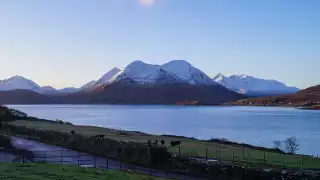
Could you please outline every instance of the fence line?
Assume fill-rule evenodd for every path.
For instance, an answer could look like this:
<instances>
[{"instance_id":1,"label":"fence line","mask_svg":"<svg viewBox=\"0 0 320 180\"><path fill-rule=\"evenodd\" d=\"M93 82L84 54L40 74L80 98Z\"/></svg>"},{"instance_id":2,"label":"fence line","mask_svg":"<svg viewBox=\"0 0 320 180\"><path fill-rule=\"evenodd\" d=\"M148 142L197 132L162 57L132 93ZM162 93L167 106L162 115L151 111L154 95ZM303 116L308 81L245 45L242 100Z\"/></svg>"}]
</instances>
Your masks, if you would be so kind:
<instances>
[{"instance_id":1,"label":"fence line","mask_svg":"<svg viewBox=\"0 0 320 180\"><path fill-rule=\"evenodd\" d=\"M194 154L186 153L182 147L178 146L177 149L177 156L209 165L229 165L247 168L256 167L262 169L283 169L306 170L313 170L320 171L318 168L310 168L310 159L315 164L320 166L320 159L301 155L291 155L279 154L271 152L251 151L243 148L238 150L212 149L207 148L203 150L202 154ZM151 166L147 167L142 167L121 162L121 160L109 157L108 153L107 151L104 158L70 150L52 150L48 151L33 151L32 154L23 154L11 161L24 163L33 162L38 162L75 165L82 167L88 167L105 169L128 171L143 174L168 178L189 179L199 179L189 175L187 171L180 170L172 171L159 171L151 168ZM291 157L286 159L276 159L282 156ZM11 153L8 149L6 152ZM256 154L258 152L261 154Z\"/></svg>"},{"instance_id":2,"label":"fence line","mask_svg":"<svg viewBox=\"0 0 320 180\"><path fill-rule=\"evenodd\" d=\"M91 155L84 153L78 152L71 150L51 150L49 151L33 151L33 156L29 155L17 155L15 159L14 159L9 162L22 163L34 163L32 162L41 163L49 163L58 164L73 165L81 167L86 167L102 169L107 170L116 170L132 172L146 175L150 175L156 177L170 178L187 180L188 179L203 179L189 175L186 171L173 170L173 171L156 170L149 167L144 167L130 164L122 162L120 160L108 157L108 153L106 153L106 157L100 157ZM6 150L7 153L10 153L10 150Z\"/></svg>"},{"instance_id":3,"label":"fence line","mask_svg":"<svg viewBox=\"0 0 320 180\"><path fill-rule=\"evenodd\" d=\"M173 153L178 156L182 156L196 159L208 162L225 163L232 165L239 165L260 166L261 168L266 167L273 167L287 169L313 170L320 171L320 158L311 156L280 153L257 150L252 150L244 148L240 148L236 147L233 149L209 148L205 148L202 152L197 149L195 153L190 153L190 149L185 150L179 146L180 147L173 148Z\"/></svg>"}]
</instances>

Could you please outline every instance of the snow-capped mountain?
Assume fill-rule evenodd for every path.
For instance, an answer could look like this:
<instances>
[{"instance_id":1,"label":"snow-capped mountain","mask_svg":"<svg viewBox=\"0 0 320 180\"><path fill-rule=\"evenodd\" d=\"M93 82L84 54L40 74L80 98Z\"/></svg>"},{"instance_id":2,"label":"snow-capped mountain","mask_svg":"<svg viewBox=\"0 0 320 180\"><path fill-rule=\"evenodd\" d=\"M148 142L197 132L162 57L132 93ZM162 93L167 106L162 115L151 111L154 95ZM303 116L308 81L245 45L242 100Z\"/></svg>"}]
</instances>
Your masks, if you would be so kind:
<instances>
[{"instance_id":1,"label":"snow-capped mountain","mask_svg":"<svg viewBox=\"0 0 320 180\"><path fill-rule=\"evenodd\" d=\"M121 70L115 67L115 68L112 69L105 74L94 83L94 86L99 86L109 82L109 81L113 80L116 76L120 74Z\"/></svg>"},{"instance_id":2,"label":"snow-capped mountain","mask_svg":"<svg viewBox=\"0 0 320 180\"><path fill-rule=\"evenodd\" d=\"M115 79L116 82L126 79L129 79L139 84L164 84L181 83L185 83L193 85L215 85L218 83L213 82L207 75L198 69L194 67L189 63L183 60L174 60L162 65L153 65L145 63L141 61L135 61L128 65Z\"/></svg>"},{"instance_id":3,"label":"snow-capped mountain","mask_svg":"<svg viewBox=\"0 0 320 180\"><path fill-rule=\"evenodd\" d=\"M79 89L75 88L66 88L58 90L50 86L44 86L42 87L33 81L28 79L21 76L14 76L10 78L0 81L0 91L20 90L28 90L36 92L42 94L50 95L67 93L71 93L79 91Z\"/></svg>"},{"instance_id":4,"label":"snow-capped mountain","mask_svg":"<svg viewBox=\"0 0 320 180\"><path fill-rule=\"evenodd\" d=\"M268 80L246 75L237 75L225 76L220 73L212 79L214 81L231 90L239 93L248 95L253 96L276 95L295 93L300 90L298 88L294 87L289 87L282 83L275 80Z\"/></svg>"},{"instance_id":5,"label":"snow-capped mountain","mask_svg":"<svg viewBox=\"0 0 320 180\"><path fill-rule=\"evenodd\" d=\"M174 60L162 65L154 65L145 63L141 61L135 61L131 63L123 70L116 68L112 69L95 81L91 81L80 88L75 88L71 87L58 90L52 87L48 86L41 87L36 83L21 76L15 76L5 80L0 81L0 91L6 91L19 89L35 91L41 94L48 94L52 95L57 94L67 94L82 91L89 91L94 90L101 86L106 84L110 85L116 82L122 82L122 84L130 85L130 83L139 84L173 85L180 84L196 86L208 86L217 85L224 89L226 88L237 93L253 96L278 95L294 93L300 90L294 87L289 87L282 83L274 80L267 80L245 75L239 75L225 76L220 73L212 79L203 72L196 68L186 61L182 60Z\"/></svg>"},{"instance_id":6,"label":"snow-capped mountain","mask_svg":"<svg viewBox=\"0 0 320 180\"><path fill-rule=\"evenodd\" d=\"M34 82L21 76L14 76L10 78L5 80L0 81L0 91L4 91L20 89L36 91L40 89L40 86Z\"/></svg>"},{"instance_id":7,"label":"snow-capped mountain","mask_svg":"<svg viewBox=\"0 0 320 180\"><path fill-rule=\"evenodd\" d=\"M102 76L97 80L95 80L91 81L84 85L80 88L78 89L81 91L90 91L104 84L112 82L121 72L122 71L118 68L115 67Z\"/></svg>"}]
</instances>

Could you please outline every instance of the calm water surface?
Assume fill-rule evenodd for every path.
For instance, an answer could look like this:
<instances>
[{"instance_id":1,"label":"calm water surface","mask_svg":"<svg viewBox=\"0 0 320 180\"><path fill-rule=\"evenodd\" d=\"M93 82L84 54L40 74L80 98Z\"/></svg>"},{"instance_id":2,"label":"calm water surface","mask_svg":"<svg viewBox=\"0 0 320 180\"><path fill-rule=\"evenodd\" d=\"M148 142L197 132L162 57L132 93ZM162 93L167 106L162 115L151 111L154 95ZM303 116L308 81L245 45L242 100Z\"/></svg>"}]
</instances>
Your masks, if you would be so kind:
<instances>
[{"instance_id":1,"label":"calm water surface","mask_svg":"<svg viewBox=\"0 0 320 180\"><path fill-rule=\"evenodd\" d=\"M314 155L320 154L320 111L301 110L290 108L266 107L188 107L166 106L142 106L120 105L11 105L10 107L18 109L29 114L29 115L52 120L58 119L65 120L78 125L89 125L128 130L140 131L155 134L169 134L180 135L202 139L217 138L226 138L234 141L269 147L273 147L273 140L282 140L291 136L297 136L301 145L299 153L311 154Z\"/></svg>"}]
</instances>

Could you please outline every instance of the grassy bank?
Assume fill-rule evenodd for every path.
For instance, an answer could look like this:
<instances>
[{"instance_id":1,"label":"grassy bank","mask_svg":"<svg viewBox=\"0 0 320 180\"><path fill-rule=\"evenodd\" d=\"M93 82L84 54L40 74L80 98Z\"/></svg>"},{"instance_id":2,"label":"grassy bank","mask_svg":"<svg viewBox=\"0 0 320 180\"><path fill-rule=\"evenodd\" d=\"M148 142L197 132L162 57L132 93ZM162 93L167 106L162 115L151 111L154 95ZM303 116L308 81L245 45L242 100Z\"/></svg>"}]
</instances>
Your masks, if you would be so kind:
<instances>
[{"instance_id":1,"label":"grassy bank","mask_svg":"<svg viewBox=\"0 0 320 180\"><path fill-rule=\"evenodd\" d=\"M0 179L11 180L23 179L24 180L58 180L56 179L63 180L129 180L127 179L134 180L159 180L162 178L157 178L136 174L118 171L105 171L97 169L86 168L82 168L73 166L60 165L46 164L22 164L2 163L0 166Z\"/></svg>"},{"instance_id":2,"label":"grassy bank","mask_svg":"<svg viewBox=\"0 0 320 180\"><path fill-rule=\"evenodd\" d=\"M213 158L223 161L243 163L244 164L248 164L252 163L264 165L269 165L284 166L292 168L315 168L320 169L320 159L309 156L283 154L271 149L263 148L252 146L220 141L201 141L196 139L190 138L171 136L160 136L147 134L139 132L135 132L123 131L105 128L88 126L79 126L42 121L17 120L10 123L11 124L18 127L26 127L35 129L48 130L66 133L73 131L81 136L90 137L98 135L105 135L103 136L116 142L137 142L141 143L154 142L164 140L166 145L170 152L182 155ZM170 147L170 141L181 141L180 147Z\"/></svg>"}]
</instances>

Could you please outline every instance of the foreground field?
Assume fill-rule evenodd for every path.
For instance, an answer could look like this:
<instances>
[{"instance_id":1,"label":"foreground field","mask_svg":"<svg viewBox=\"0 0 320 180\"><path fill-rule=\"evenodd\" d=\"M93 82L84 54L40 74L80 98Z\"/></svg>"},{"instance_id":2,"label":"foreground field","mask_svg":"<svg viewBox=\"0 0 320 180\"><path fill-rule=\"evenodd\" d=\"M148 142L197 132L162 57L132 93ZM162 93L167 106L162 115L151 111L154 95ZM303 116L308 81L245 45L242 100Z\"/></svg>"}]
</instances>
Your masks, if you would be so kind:
<instances>
[{"instance_id":1,"label":"foreground field","mask_svg":"<svg viewBox=\"0 0 320 180\"><path fill-rule=\"evenodd\" d=\"M293 155L282 154L265 150L257 150L257 148L237 145L220 142L219 143L215 142L202 141L190 138L167 136L160 136L147 134L139 132L133 132L110 129L98 127L86 126L80 126L61 124L44 121L35 121L17 120L11 123L12 125L38 129L60 131L60 132L69 133L73 131L78 134L86 136L104 135L107 138L119 141L145 142L149 141L153 142L157 141L165 140L166 145L171 152L182 155L207 158L212 158L229 163L239 163L251 166L257 165L265 166L263 165L282 166L294 168L320 169L320 160L311 156ZM170 147L170 142L179 140L181 141L180 147L176 147L174 148Z\"/></svg>"},{"instance_id":2,"label":"foreground field","mask_svg":"<svg viewBox=\"0 0 320 180\"><path fill-rule=\"evenodd\" d=\"M0 165L0 179L11 180L23 179L24 180L58 180L56 179L63 180L129 180L127 179L134 180L160 180L160 178L155 178L148 176L146 176L130 173L118 171L105 171L96 169L75 167L75 166L58 165L46 164L20 164L4 163Z\"/></svg>"}]
</instances>

